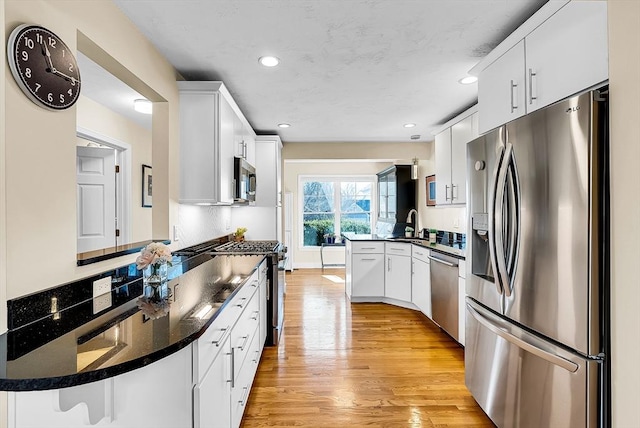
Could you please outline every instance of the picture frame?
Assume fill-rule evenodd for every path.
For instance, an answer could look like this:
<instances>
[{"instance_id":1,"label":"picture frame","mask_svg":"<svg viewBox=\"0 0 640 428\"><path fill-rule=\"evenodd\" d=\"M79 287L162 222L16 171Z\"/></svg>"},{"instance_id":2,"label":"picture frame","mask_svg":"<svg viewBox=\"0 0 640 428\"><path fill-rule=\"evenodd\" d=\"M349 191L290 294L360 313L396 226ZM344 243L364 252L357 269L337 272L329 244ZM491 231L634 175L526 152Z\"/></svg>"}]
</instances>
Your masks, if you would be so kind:
<instances>
[{"instance_id":1,"label":"picture frame","mask_svg":"<svg viewBox=\"0 0 640 428\"><path fill-rule=\"evenodd\" d=\"M142 207L152 207L152 167L148 165L142 164Z\"/></svg>"},{"instance_id":2,"label":"picture frame","mask_svg":"<svg viewBox=\"0 0 640 428\"><path fill-rule=\"evenodd\" d=\"M426 206L436 206L436 179L435 174L426 177Z\"/></svg>"}]
</instances>

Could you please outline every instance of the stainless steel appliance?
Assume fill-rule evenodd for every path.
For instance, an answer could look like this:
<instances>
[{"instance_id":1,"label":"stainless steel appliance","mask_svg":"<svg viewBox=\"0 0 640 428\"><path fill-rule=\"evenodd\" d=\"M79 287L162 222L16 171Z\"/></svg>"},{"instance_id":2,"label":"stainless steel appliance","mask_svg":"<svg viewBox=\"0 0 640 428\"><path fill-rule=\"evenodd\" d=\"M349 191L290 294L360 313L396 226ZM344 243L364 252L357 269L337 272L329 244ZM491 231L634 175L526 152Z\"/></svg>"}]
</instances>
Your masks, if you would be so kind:
<instances>
[{"instance_id":1,"label":"stainless steel appliance","mask_svg":"<svg viewBox=\"0 0 640 428\"><path fill-rule=\"evenodd\" d=\"M285 283L284 270L287 248L277 241L265 240L267 241L253 240L246 241L232 241L213 247L212 252L220 254L252 254L265 255L267 260L267 318L270 325L268 325L266 343L267 346L277 346L278 344L284 321L284 305Z\"/></svg>"},{"instance_id":2,"label":"stainless steel appliance","mask_svg":"<svg viewBox=\"0 0 640 428\"><path fill-rule=\"evenodd\" d=\"M433 320L454 339L458 340L459 336L458 327L459 314L458 305L458 259L431 250L431 255L427 257L433 262L430 265L431 297L432 311Z\"/></svg>"},{"instance_id":3,"label":"stainless steel appliance","mask_svg":"<svg viewBox=\"0 0 640 428\"><path fill-rule=\"evenodd\" d=\"M608 92L606 87L578 95L513 121L469 143L467 148L469 235L470 242L466 267L471 267L471 275L467 275L465 374L466 385L485 412L498 427L609 427L609 372L607 356L609 348L608 280L609 276L608 131Z\"/></svg>"},{"instance_id":4,"label":"stainless steel appliance","mask_svg":"<svg viewBox=\"0 0 640 428\"><path fill-rule=\"evenodd\" d=\"M234 203L241 204L251 204L255 203L256 189L256 172L255 167L248 163L244 158L238 157L234 157Z\"/></svg>"}]
</instances>

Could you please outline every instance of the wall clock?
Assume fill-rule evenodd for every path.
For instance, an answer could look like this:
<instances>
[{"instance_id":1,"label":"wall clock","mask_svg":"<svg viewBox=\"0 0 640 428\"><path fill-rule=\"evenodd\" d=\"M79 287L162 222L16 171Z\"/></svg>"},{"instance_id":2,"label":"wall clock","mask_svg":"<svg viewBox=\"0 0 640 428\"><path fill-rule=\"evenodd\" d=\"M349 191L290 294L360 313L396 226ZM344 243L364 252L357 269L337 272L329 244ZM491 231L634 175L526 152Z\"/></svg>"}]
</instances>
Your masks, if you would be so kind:
<instances>
[{"instance_id":1,"label":"wall clock","mask_svg":"<svg viewBox=\"0 0 640 428\"><path fill-rule=\"evenodd\" d=\"M58 111L71 107L77 100L80 93L81 81L79 71L75 57L70 49L55 33L41 26L24 24L15 28L10 35L8 40L7 51L9 65L14 78L22 90L35 104L48 109Z\"/></svg>"}]
</instances>

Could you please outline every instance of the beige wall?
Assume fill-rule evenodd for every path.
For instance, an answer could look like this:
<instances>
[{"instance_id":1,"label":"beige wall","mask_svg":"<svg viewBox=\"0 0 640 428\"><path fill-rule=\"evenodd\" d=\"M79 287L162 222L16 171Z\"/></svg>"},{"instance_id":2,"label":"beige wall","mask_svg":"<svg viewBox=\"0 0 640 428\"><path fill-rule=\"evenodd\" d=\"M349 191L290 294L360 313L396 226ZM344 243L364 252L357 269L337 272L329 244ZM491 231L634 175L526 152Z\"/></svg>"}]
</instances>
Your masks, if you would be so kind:
<instances>
[{"instance_id":1,"label":"beige wall","mask_svg":"<svg viewBox=\"0 0 640 428\"><path fill-rule=\"evenodd\" d=\"M640 311L637 306L640 302L640 247L638 243L640 236L640 135L640 22L640 1L610 0L608 5L609 29L609 55L611 106L611 172L612 274L611 293L612 349L611 353L612 373L613 427L640 427Z\"/></svg>"},{"instance_id":2,"label":"beige wall","mask_svg":"<svg viewBox=\"0 0 640 428\"><path fill-rule=\"evenodd\" d=\"M0 288L9 299L42 290L133 261L135 254L83 267L76 266L75 158L76 106L62 112L52 112L36 106L22 92L14 81L5 60L3 84L4 90L2 106L11 106L2 117L5 121L4 134L0 135L0 149L4 149L4 172L0 186L0 194L5 193L4 205L0 205L0 228L6 231L3 243L10 252L0 250L0 266L7 266L1 278ZM104 55L119 72L136 76L143 87L135 89L154 100L153 136L154 196L153 220L154 236L169 237L169 225L177 223L178 149L178 98L175 70L152 46L111 1L88 1L4 0L5 38L19 24L27 22L45 26L57 33L74 51L80 42L98 48L86 53L93 60L95 55ZM5 330L6 312L0 319L0 331ZM105 67L119 78L118 73Z\"/></svg>"},{"instance_id":3,"label":"beige wall","mask_svg":"<svg viewBox=\"0 0 640 428\"><path fill-rule=\"evenodd\" d=\"M127 118L105 107L82 95L77 102L77 125L81 127L130 145L131 149L131 195L131 242L137 242L152 239L152 210L142 206L142 194L141 189L142 175L141 164L152 165L152 150L151 131L141 126Z\"/></svg>"}]
</instances>

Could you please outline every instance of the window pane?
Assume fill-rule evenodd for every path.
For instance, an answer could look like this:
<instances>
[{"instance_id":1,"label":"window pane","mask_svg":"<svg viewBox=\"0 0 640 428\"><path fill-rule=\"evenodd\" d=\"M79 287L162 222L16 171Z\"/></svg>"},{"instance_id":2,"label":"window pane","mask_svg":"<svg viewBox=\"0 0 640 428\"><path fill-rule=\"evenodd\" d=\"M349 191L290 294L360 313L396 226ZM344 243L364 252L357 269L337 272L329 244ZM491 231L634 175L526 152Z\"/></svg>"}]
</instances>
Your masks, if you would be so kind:
<instances>
[{"instance_id":1,"label":"window pane","mask_svg":"<svg viewBox=\"0 0 640 428\"><path fill-rule=\"evenodd\" d=\"M346 213L341 215L341 219L340 228L341 233L346 232L353 232L359 234L371 234L371 217L370 213Z\"/></svg>"},{"instance_id":2,"label":"window pane","mask_svg":"<svg viewBox=\"0 0 640 428\"><path fill-rule=\"evenodd\" d=\"M345 183L341 183L341 212L371 212L371 183L343 182Z\"/></svg>"},{"instance_id":3,"label":"window pane","mask_svg":"<svg viewBox=\"0 0 640 428\"><path fill-rule=\"evenodd\" d=\"M303 231L304 235L303 244L305 246L320 246L324 239L324 234L329 233L333 233L335 230L335 218L334 214L303 214Z\"/></svg>"},{"instance_id":4,"label":"window pane","mask_svg":"<svg viewBox=\"0 0 640 428\"><path fill-rule=\"evenodd\" d=\"M304 203L303 212L330 212L334 211L333 200L334 191L332 182L320 182L315 181L311 182L304 182Z\"/></svg>"}]
</instances>

